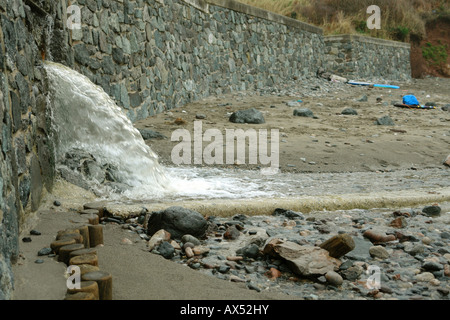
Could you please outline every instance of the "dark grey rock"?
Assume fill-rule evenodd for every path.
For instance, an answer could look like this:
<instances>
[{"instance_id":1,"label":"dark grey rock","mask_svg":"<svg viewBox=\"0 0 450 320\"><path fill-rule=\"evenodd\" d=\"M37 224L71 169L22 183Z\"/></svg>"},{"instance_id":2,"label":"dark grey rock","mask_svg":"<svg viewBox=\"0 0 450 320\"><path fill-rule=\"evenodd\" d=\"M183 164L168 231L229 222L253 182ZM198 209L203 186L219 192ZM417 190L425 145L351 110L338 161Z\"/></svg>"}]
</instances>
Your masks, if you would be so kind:
<instances>
[{"instance_id":1,"label":"dark grey rock","mask_svg":"<svg viewBox=\"0 0 450 320\"><path fill-rule=\"evenodd\" d=\"M52 249L50 248L44 248L38 251L38 256L44 256L48 255L52 253Z\"/></svg>"},{"instance_id":2,"label":"dark grey rock","mask_svg":"<svg viewBox=\"0 0 450 320\"><path fill-rule=\"evenodd\" d=\"M260 250L257 244L250 244L246 246L237 250L235 254L240 255L249 258L257 258L260 254Z\"/></svg>"},{"instance_id":3,"label":"dark grey rock","mask_svg":"<svg viewBox=\"0 0 450 320\"><path fill-rule=\"evenodd\" d=\"M249 109L245 110L240 110L235 112L230 116L229 121L235 123L242 123L257 124L261 124L265 123L265 120L263 114L259 111L254 108Z\"/></svg>"},{"instance_id":4,"label":"dark grey rock","mask_svg":"<svg viewBox=\"0 0 450 320\"><path fill-rule=\"evenodd\" d=\"M344 109L341 113L341 114L346 115L358 115L357 111L355 109L351 108L348 108Z\"/></svg>"},{"instance_id":5,"label":"dark grey rock","mask_svg":"<svg viewBox=\"0 0 450 320\"><path fill-rule=\"evenodd\" d=\"M427 271L439 271L444 269L443 265L439 263L431 261L426 261L422 266L423 269Z\"/></svg>"},{"instance_id":6,"label":"dark grey rock","mask_svg":"<svg viewBox=\"0 0 450 320\"><path fill-rule=\"evenodd\" d=\"M191 243L195 246L197 246L201 244L201 241L195 237L189 234L186 234L181 237L181 241L184 243Z\"/></svg>"},{"instance_id":7,"label":"dark grey rock","mask_svg":"<svg viewBox=\"0 0 450 320\"><path fill-rule=\"evenodd\" d=\"M138 130L141 134L144 140L157 139L168 139L166 136L156 131L148 129L138 129Z\"/></svg>"},{"instance_id":8,"label":"dark grey rock","mask_svg":"<svg viewBox=\"0 0 450 320\"><path fill-rule=\"evenodd\" d=\"M295 109L293 113L294 116L307 117L313 118L314 116L313 112L310 109L306 108L302 108L298 109Z\"/></svg>"},{"instance_id":9,"label":"dark grey rock","mask_svg":"<svg viewBox=\"0 0 450 320\"><path fill-rule=\"evenodd\" d=\"M358 99L356 100L359 102L367 102L368 100L368 99L367 95L364 95L362 96Z\"/></svg>"},{"instance_id":10,"label":"dark grey rock","mask_svg":"<svg viewBox=\"0 0 450 320\"><path fill-rule=\"evenodd\" d=\"M424 213L428 216L431 217L436 217L440 216L441 212L441 208L438 206L427 206L423 208L422 211Z\"/></svg>"},{"instance_id":11,"label":"dark grey rock","mask_svg":"<svg viewBox=\"0 0 450 320\"><path fill-rule=\"evenodd\" d=\"M163 229L169 232L173 239L180 239L184 235L189 234L195 237L200 238L204 237L208 225L206 219L198 212L177 206L174 206L164 210L152 213L148 221L147 235L151 236L159 230Z\"/></svg>"},{"instance_id":12,"label":"dark grey rock","mask_svg":"<svg viewBox=\"0 0 450 320\"><path fill-rule=\"evenodd\" d=\"M447 104L441 108L443 111L450 111L450 104Z\"/></svg>"},{"instance_id":13,"label":"dark grey rock","mask_svg":"<svg viewBox=\"0 0 450 320\"><path fill-rule=\"evenodd\" d=\"M295 219L299 219L303 220L305 219L303 214L298 212L295 212L291 210L281 209L283 208L277 208L276 210L275 208L273 215L282 215L292 220Z\"/></svg>"},{"instance_id":14,"label":"dark grey rock","mask_svg":"<svg viewBox=\"0 0 450 320\"><path fill-rule=\"evenodd\" d=\"M158 248L158 252L165 258L167 259L171 259L174 255L175 251L174 247L168 242L167 241L163 241L159 246Z\"/></svg>"},{"instance_id":15,"label":"dark grey rock","mask_svg":"<svg viewBox=\"0 0 450 320\"><path fill-rule=\"evenodd\" d=\"M395 122L388 116L384 116L378 119L377 118L376 124L379 125L394 126L395 124Z\"/></svg>"}]
</instances>

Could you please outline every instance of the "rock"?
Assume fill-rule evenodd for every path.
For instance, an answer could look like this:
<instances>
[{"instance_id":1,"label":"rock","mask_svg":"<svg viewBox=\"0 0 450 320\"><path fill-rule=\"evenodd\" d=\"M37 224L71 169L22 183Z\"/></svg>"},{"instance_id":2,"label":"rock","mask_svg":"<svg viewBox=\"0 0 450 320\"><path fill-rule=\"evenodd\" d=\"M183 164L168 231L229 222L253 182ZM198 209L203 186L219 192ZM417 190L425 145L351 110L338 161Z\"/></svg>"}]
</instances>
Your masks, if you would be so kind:
<instances>
[{"instance_id":1,"label":"rock","mask_svg":"<svg viewBox=\"0 0 450 320\"><path fill-rule=\"evenodd\" d=\"M201 241L199 240L195 237L189 234L186 234L181 237L181 241L184 243L191 243L195 246L197 246L201 245Z\"/></svg>"},{"instance_id":2,"label":"rock","mask_svg":"<svg viewBox=\"0 0 450 320\"><path fill-rule=\"evenodd\" d=\"M144 140L157 139L168 139L166 136L156 131L155 131L148 129L138 129L141 135Z\"/></svg>"},{"instance_id":3,"label":"rock","mask_svg":"<svg viewBox=\"0 0 450 320\"><path fill-rule=\"evenodd\" d=\"M348 82L348 79L340 76L334 75L332 75L329 77L330 81L335 82L341 82L345 83Z\"/></svg>"},{"instance_id":4,"label":"rock","mask_svg":"<svg viewBox=\"0 0 450 320\"><path fill-rule=\"evenodd\" d=\"M41 235L41 232L40 232L36 230L31 230L30 233L30 235L38 235L36 236Z\"/></svg>"},{"instance_id":5,"label":"rock","mask_svg":"<svg viewBox=\"0 0 450 320\"><path fill-rule=\"evenodd\" d=\"M443 265L439 263L431 261L426 261L422 266L423 269L427 271L433 272L434 271L439 271L444 269Z\"/></svg>"},{"instance_id":6,"label":"rock","mask_svg":"<svg viewBox=\"0 0 450 320\"><path fill-rule=\"evenodd\" d=\"M343 271L341 271L341 273L346 280L353 281L358 280L361 275L363 272L362 268L359 266L352 266L347 269Z\"/></svg>"},{"instance_id":7,"label":"rock","mask_svg":"<svg viewBox=\"0 0 450 320\"><path fill-rule=\"evenodd\" d=\"M195 237L200 238L204 236L208 226L206 219L198 212L181 207L174 206L164 210L152 213L147 223L147 234L151 236L152 235L159 230L163 229L170 233L172 238L179 239L184 235L189 234Z\"/></svg>"},{"instance_id":8,"label":"rock","mask_svg":"<svg viewBox=\"0 0 450 320\"><path fill-rule=\"evenodd\" d=\"M427 206L422 209L422 212L429 217L436 217L440 216L441 210L441 208L440 207L436 205L431 205L433 206Z\"/></svg>"},{"instance_id":9,"label":"rock","mask_svg":"<svg viewBox=\"0 0 450 320\"><path fill-rule=\"evenodd\" d=\"M260 251L259 246L253 243L237 250L236 253L237 255L249 258L256 258L260 255Z\"/></svg>"},{"instance_id":10,"label":"rock","mask_svg":"<svg viewBox=\"0 0 450 320\"><path fill-rule=\"evenodd\" d=\"M289 101L285 103L288 107L300 107L301 105L301 103L297 101L293 100L294 101Z\"/></svg>"},{"instance_id":11,"label":"rock","mask_svg":"<svg viewBox=\"0 0 450 320\"><path fill-rule=\"evenodd\" d=\"M355 109L351 108L348 108L344 109L341 113L341 114L346 115L358 115L357 111Z\"/></svg>"},{"instance_id":12,"label":"rock","mask_svg":"<svg viewBox=\"0 0 450 320\"><path fill-rule=\"evenodd\" d=\"M290 219L299 219L304 220L304 217L302 213L291 211L293 210L289 210L278 208L274 210L273 215L278 216L278 215L282 215Z\"/></svg>"},{"instance_id":13,"label":"rock","mask_svg":"<svg viewBox=\"0 0 450 320\"><path fill-rule=\"evenodd\" d=\"M380 118L374 123L378 125L394 126L395 124L393 120L388 116L384 116Z\"/></svg>"},{"instance_id":14,"label":"rock","mask_svg":"<svg viewBox=\"0 0 450 320\"><path fill-rule=\"evenodd\" d=\"M271 269L264 274L269 278L269 279L274 280L280 277L282 272L277 269L272 267L273 268L269 268Z\"/></svg>"},{"instance_id":15,"label":"rock","mask_svg":"<svg viewBox=\"0 0 450 320\"><path fill-rule=\"evenodd\" d=\"M264 254L274 257L285 259L293 272L303 276L324 275L329 271L333 271L339 267L341 263L339 260L329 256L328 251L325 250L319 247L315 247L307 245L303 246L296 244L296 243L275 238L270 240L265 246L263 250Z\"/></svg>"},{"instance_id":16,"label":"rock","mask_svg":"<svg viewBox=\"0 0 450 320\"><path fill-rule=\"evenodd\" d=\"M328 271L325 275L326 280L332 285L336 286L340 286L343 282L343 279L341 275L334 271Z\"/></svg>"},{"instance_id":17,"label":"rock","mask_svg":"<svg viewBox=\"0 0 450 320\"><path fill-rule=\"evenodd\" d=\"M208 247L204 246L195 246L192 250L194 254L195 255L199 255L199 256L208 254L210 250Z\"/></svg>"},{"instance_id":18,"label":"rock","mask_svg":"<svg viewBox=\"0 0 450 320\"><path fill-rule=\"evenodd\" d=\"M444 111L450 111L450 104L446 104L446 105L440 108Z\"/></svg>"},{"instance_id":19,"label":"rock","mask_svg":"<svg viewBox=\"0 0 450 320\"><path fill-rule=\"evenodd\" d=\"M449 154L445 160L444 160L443 164L450 167L450 156Z\"/></svg>"},{"instance_id":20,"label":"rock","mask_svg":"<svg viewBox=\"0 0 450 320\"><path fill-rule=\"evenodd\" d=\"M433 281L431 280L435 279L433 274L429 272L424 272L415 276L415 278L417 281L426 282Z\"/></svg>"},{"instance_id":21,"label":"rock","mask_svg":"<svg viewBox=\"0 0 450 320\"><path fill-rule=\"evenodd\" d=\"M36 265L37 264L41 264L44 263L44 260L40 259L39 259L35 260Z\"/></svg>"},{"instance_id":22,"label":"rock","mask_svg":"<svg viewBox=\"0 0 450 320\"><path fill-rule=\"evenodd\" d=\"M161 229L152 235L152 236L147 244L149 251L151 251L156 247L163 241L167 241L171 238L171 234L165 230L163 229Z\"/></svg>"},{"instance_id":23,"label":"rock","mask_svg":"<svg viewBox=\"0 0 450 320\"><path fill-rule=\"evenodd\" d=\"M56 199L53 203L54 205L59 207L60 205L61 207L61 202L57 200Z\"/></svg>"},{"instance_id":24,"label":"rock","mask_svg":"<svg viewBox=\"0 0 450 320\"><path fill-rule=\"evenodd\" d=\"M390 226L394 227L395 228L405 228L407 226L407 222L405 217L402 216L397 218L392 221L391 220Z\"/></svg>"},{"instance_id":25,"label":"rock","mask_svg":"<svg viewBox=\"0 0 450 320\"><path fill-rule=\"evenodd\" d=\"M409 245L405 246L404 251L413 256L415 256L424 252L425 251L425 247L421 244L407 244Z\"/></svg>"},{"instance_id":26,"label":"rock","mask_svg":"<svg viewBox=\"0 0 450 320\"><path fill-rule=\"evenodd\" d=\"M375 258L383 259L387 259L389 257L389 253L388 252L384 247L380 246L374 246L369 249L369 251L370 255Z\"/></svg>"},{"instance_id":27,"label":"rock","mask_svg":"<svg viewBox=\"0 0 450 320\"><path fill-rule=\"evenodd\" d=\"M157 250L163 257L167 259L171 259L173 256L175 252L175 250L173 246L167 241L162 241Z\"/></svg>"},{"instance_id":28,"label":"rock","mask_svg":"<svg viewBox=\"0 0 450 320\"><path fill-rule=\"evenodd\" d=\"M206 115L204 114L196 114L196 119L206 119Z\"/></svg>"},{"instance_id":29,"label":"rock","mask_svg":"<svg viewBox=\"0 0 450 320\"><path fill-rule=\"evenodd\" d=\"M52 253L52 249L50 248L44 248L38 251L38 256L43 256L48 255Z\"/></svg>"},{"instance_id":30,"label":"rock","mask_svg":"<svg viewBox=\"0 0 450 320\"><path fill-rule=\"evenodd\" d=\"M359 102L367 102L368 100L368 99L367 95L364 95L362 96L358 99L356 100Z\"/></svg>"},{"instance_id":31,"label":"rock","mask_svg":"<svg viewBox=\"0 0 450 320\"><path fill-rule=\"evenodd\" d=\"M295 109L293 113L294 116L307 117L313 118L314 116L313 112L310 109L306 108L302 108L298 109Z\"/></svg>"},{"instance_id":32,"label":"rock","mask_svg":"<svg viewBox=\"0 0 450 320\"><path fill-rule=\"evenodd\" d=\"M351 251L355 248L355 243L353 239L350 235L346 234L339 234L329 239L321 244L320 247L328 251L330 256L335 258L339 258Z\"/></svg>"},{"instance_id":33,"label":"rock","mask_svg":"<svg viewBox=\"0 0 450 320\"><path fill-rule=\"evenodd\" d=\"M229 226L223 236L225 238L223 239L233 240L237 239L239 237L241 233L240 232L235 225L230 225L232 226Z\"/></svg>"},{"instance_id":34,"label":"rock","mask_svg":"<svg viewBox=\"0 0 450 320\"><path fill-rule=\"evenodd\" d=\"M185 253L187 258L191 258L195 255L193 251L192 247L186 247L185 249Z\"/></svg>"},{"instance_id":35,"label":"rock","mask_svg":"<svg viewBox=\"0 0 450 320\"><path fill-rule=\"evenodd\" d=\"M388 235L379 233L372 230L368 230L363 233L363 235L366 239L367 238L374 244L384 243L397 240L395 239L397 238L393 235Z\"/></svg>"},{"instance_id":36,"label":"rock","mask_svg":"<svg viewBox=\"0 0 450 320\"><path fill-rule=\"evenodd\" d=\"M26 242L30 242L33 240L29 237L25 237L21 239L23 240L21 241Z\"/></svg>"},{"instance_id":37,"label":"rock","mask_svg":"<svg viewBox=\"0 0 450 320\"><path fill-rule=\"evenodd\" d=\"M265 123L265 120L263 114L259 111L254 108L249 109L245 110L240 110L236 112L235 112L230 116L229 121L235 123L242 123L257 124L261 124Z\"/></svg>"}]
</instances>

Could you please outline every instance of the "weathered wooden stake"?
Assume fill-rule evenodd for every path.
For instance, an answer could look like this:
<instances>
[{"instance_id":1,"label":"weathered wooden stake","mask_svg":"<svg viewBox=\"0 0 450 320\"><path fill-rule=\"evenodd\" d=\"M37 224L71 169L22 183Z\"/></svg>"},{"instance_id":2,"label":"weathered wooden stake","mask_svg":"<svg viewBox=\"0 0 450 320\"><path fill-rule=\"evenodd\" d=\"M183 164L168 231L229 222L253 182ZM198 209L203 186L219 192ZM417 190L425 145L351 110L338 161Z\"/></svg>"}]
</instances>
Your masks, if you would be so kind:
<instances>
[{"instance_id":1,"label":"weathered wooden stake","mask_svg":"<svg viewBox=\"0 0 450 320\"><path fill-rule=\"evenodd\" d=\"M59 252L58 261L63 262L66 264L68 264L70 259L70 254L72 251L79 250L84 248L84 245L80 243L76 243L74 244L63 246L59 248Z\"/></svg>"},{"instance_id":2,"label":"weathered wooden stake","mask_svg":"<svg viewBox=\"0 0 450 320\"><path fill-rule=\"evenodd\" d=\"M95 272L90 272L85 274L81 277L83 281L96 281L98 285L99 291L99 299L102 300L112 300L112 277L110 273L103 271L93 271Z\"/></svg>"},{"instance_id":3,"label":"weathered wooden stake","mask_svg":"<svg viewBox=\"0 0 450 320\"><path fill-rule=\"evenodd\" d=\"M99 245L104 243L103 240L103 226L101 225L88 225L89 231L90 247L95 247Z\"/></svg>"},{"instance_id":4,"label":"weathered wooden stake","mask_svg":"<svg viewBox=\"0 0 450 320\"><path fill-rule=\"evenodd\" d=\"M81 281L80 283L80 287L79 289L73 288L75 289L67 289L67 293L70 294L74 294L80 292L84 292L93 294L95 298L95 300L99 300L99 291L97 282L93 281Z\"/></svg>"}]
</instances>

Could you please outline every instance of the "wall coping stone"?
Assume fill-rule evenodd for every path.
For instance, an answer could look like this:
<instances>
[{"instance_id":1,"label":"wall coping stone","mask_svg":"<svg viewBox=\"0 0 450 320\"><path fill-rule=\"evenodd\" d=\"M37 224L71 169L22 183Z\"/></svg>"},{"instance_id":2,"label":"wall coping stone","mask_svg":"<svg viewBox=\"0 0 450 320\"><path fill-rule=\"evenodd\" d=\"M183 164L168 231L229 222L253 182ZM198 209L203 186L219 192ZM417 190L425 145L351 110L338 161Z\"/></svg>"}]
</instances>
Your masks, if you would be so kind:
<instances>
[{"instance_id":1,"label":"wall coping stone","mask_svg":"<svg viewBox=\"0 0 450 320\"><path fill-rule=\"evenodd\" d=\"M402 42L382 39L378 38L370 37L359 35L347 34L342 35L333 35L324 37L324 42L343 42L356 41L375 44L380 45L390 46L409 49L411 48L411 44Z\"/></svg>"},{"instance_id":2,"label":"wall coping stone","mask_svg":"<svg viewBox=\"0 0 450 320\"><path fill-rule=\"evenodd\" d=\"M206 3L217 6L225 8L252 16L275 22L277 23L296 28L316 34L323 35L323 29L306 23L301 21L284 16L262 9L241 3L237 1L233 0L182 0L185 2Z\"/></svg>"}]
</instances>

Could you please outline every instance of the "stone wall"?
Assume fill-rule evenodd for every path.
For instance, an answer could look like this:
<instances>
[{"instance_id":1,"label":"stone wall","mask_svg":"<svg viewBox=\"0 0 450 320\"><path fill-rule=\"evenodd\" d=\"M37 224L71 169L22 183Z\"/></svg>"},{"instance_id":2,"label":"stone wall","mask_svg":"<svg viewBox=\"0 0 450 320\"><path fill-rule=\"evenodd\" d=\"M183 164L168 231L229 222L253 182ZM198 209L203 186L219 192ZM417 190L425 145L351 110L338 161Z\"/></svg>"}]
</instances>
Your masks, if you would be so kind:
<instances>
[{"instance_id":1,"label":"stone wall","mask_svg":"<svg viewBox=\"0 0 450 320\"><path fill-rule=\"evenodd\" d=\"M273 15L268 19L267 12L232 1L226 1L134 0L115 1L75 0L71 2L81 7L82 29L69 32L68 46L60 48L60 43L67 44L66 39L55 41L51 49L54 60L61 62L88 76L94 83L98 84L124 108L132 121L147 117L163 110L181 106L197 98L238 90L244 90L279 84L287 80L299 79L314 76L321 61L320 49L323 45L322 30L295 20Z\"/></svg>"},{"instance_id":2,"label":"stone wall","mask_svg":"<svg viewBox=\"0 0 450 320\"><path fill-rule=\"evenodd\" d=\"M325 49L324 62L324 70L355 80L407 80L411 79L410 48L410 44L406 43L385 40L354 35L324 36Z\"/></svg>"},{"instance_id":3,"label":"stone wall","mask_svg":"<svg viewBox=\"0 0 450 320\"><path fill-rule=\"evenodd\" d=\"M408 47L387 45L369 40L345 41L352 46L344 48L337 42L324 37L321 29L304 23L230 0L73 0L69 3L81 7L81 30L69 30L66 23L73 13L67 11L68 0L0 0L0 193L0 299L11 299L14 281L11 266L17 259L19 251L19 233L24 229L30 213L36 211L44 194L51 191L55 174L54 147L51 137L51 102L47 98L48 85L42 63L43 59L60 62L82 73L98 84L124 109L131 120L135 121L165 110L181 106L189 102L206 96L240 90L300 83L304 79L314 77L320 67L332 68L338 74L351 73L362 77L382 75L400 79L408 78L407 65L409 61ZM390 64L364 63L371 59L385 57ZM340 60L348 60L343 70ZM392 51L401 50L401 54L395 55ZM370 50L377 53L368 56ZM326 50L326 45L335 48Z\"/></svg>"}]
</instances>

